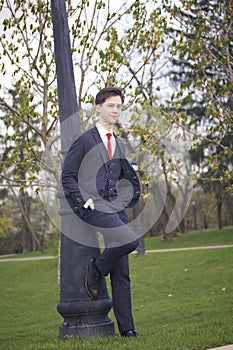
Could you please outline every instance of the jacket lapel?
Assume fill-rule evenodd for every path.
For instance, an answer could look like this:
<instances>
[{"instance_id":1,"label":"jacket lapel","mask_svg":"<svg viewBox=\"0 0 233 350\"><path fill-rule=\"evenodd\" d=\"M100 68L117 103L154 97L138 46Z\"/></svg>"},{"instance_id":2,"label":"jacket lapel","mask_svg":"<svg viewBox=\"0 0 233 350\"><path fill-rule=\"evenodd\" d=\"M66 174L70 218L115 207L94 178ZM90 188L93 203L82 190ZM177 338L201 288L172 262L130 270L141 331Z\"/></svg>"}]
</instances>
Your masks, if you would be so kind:
<instances>
[{"instance_id":1,"label":"jacket lapel","mask_svg":"<svg viewBox=\"0 0 233 350\"><path fill-rule=\"evenodd\" d=\"M120 158L125 158L125 148L123 142L114 134L116 142L116 148L115 153L118 147L119 153Z\"/></svg>"},{"instance_id":2,"label":"jacket lapel","mask_svg":"<svg viewBox=\"0 0 233 350\"><path fill-rule=\"evenodd\" d=\"M106 168L106 164L109 159L108 158L108 154L103 142L96 127L95 126L92 130L93 137L95 141L99 152L102 159L103 159L103 163L105 166ZM107 168L106 169L107 171Z\"/></svg>"}]
</instances>

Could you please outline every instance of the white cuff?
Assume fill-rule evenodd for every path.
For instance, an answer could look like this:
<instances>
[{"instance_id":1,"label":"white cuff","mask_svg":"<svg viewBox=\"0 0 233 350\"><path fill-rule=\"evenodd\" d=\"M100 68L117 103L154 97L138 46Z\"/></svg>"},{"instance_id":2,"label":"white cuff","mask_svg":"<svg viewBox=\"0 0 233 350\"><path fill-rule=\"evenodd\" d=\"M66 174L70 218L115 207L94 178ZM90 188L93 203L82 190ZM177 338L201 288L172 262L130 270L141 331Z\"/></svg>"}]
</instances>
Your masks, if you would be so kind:
<instances>
[{"instance_id":1,"label":"white cuff","mask_svg":"<svg viewBox=\"0 0 233 350\"><path fill-rule=\"evenodd\" d=\"M83 206L86 210L92 202L93 204L93 199L91 198L89 198Z\"/></svg>"}]
</instances>

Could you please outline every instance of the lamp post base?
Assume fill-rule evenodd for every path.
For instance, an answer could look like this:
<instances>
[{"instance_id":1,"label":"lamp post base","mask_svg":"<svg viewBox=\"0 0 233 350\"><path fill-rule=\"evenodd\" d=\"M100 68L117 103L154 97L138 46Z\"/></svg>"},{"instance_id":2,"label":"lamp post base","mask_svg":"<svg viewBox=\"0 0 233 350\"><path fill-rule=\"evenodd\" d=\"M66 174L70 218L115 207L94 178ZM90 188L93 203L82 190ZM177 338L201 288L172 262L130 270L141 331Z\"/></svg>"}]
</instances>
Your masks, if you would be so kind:
<instances>
[{"instance_id":1,"label":"lamp post base","mask_svg":"<svg viewBox=\"0 0 233 350\"><path fill-rule=\"evenodd\" d=\"M73 337L88 338L98 336L100 337L113 336L115 335L114 328L114 323L110 320L107 322L89 325L88 324L80 325L70 325L65 322L64 322L60 328L60 338L64 340L69 339L67 338Z\"/></svg>"},{"instance_id":2,"label":"lamp post base","mask_svg":"<svg viewBox=\"0 0 233 350\"><path fill-rule=\"evenodd\" d=\"M73 301L60 301L57 307L59 313L63 315L64 321L60 328L60 338L64 340L70 337L76 337L87 338L97 336L103 337L104 336L115 336L114 327L114 323L108 316L109 311L112 306L112 302L110 298L105 297L94 301L92 300L85 299ZM103 285L103 286L105 290L105 286Z\"/></svg>"},{"instance_id":3,"label":"lamp post base","mask_svg":"<svg viewBox=\"0 0 233 350\"><path fill-rule=\"evenodd\" d=\"M99 253L99 248L95 247L87 247L75 242L62 234L61 239L60 272L60 301L57 306L57 310L63 318L64 320L60 328L60 338L65 339L71 337L79 337L86 338L96 336L114 336L114 324L107 315L112 307L112 300L109 298L105 279L103 276L100 282L99 294L97 300L91 300L87 293L84 285L85 273L85 265L88 258L97 256Z\"/></svg>"}]
</instances>

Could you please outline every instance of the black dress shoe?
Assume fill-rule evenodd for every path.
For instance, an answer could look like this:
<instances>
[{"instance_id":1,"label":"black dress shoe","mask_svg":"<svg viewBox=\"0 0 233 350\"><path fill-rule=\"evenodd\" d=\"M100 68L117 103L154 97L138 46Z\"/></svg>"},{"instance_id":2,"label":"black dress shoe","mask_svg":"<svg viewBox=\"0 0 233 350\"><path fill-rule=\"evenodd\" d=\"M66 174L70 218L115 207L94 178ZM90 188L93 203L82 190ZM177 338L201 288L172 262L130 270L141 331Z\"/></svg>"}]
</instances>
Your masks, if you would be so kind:
<instances>
[{"instance_id":1,"label":"black dress shoe","mask_svg":"<svg viewBox=\"0 0 233 350\"><path fill-rule=\"evenodd\" d=\"M125 332L122 334L120 335L123 337L139 337L139 335L136 331L132 330L128 330L130 331Z\"/></svg>"},{"instance_id":2,"label":"black dress shoe","mask_svg":"<svg viewBox=\"0 0 233 350\"><path fill-rule=\"evenodd\" d=\"M100 283L100 279L101 275L100 274L96 268L94 263L95 259L96 258L90 258L87 263L86 266L85 283L85 287L87 292L91 299L95 300L98 296Z\"/></svg>"}]
</instances>

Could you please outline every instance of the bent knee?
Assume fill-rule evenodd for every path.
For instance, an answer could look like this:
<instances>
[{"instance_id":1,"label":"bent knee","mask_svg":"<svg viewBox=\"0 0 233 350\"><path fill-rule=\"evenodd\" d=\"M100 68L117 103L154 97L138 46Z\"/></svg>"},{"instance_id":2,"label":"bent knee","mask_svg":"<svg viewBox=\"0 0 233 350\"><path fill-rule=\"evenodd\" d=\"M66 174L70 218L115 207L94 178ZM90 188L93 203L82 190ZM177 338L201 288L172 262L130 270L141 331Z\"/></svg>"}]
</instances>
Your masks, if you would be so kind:
<instances>
[{"instance_id":1,"label":"bent knee","mask_svg":"<svg viewBox=\"0 0 233 350\"><path fill-rule=\"evenodd\" d=\"M135 251L139 243L139 240L137 239L127 244L129 251L129 253L134 251L134 249Z\"/></svg>"}]
</instances>

